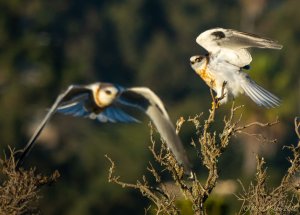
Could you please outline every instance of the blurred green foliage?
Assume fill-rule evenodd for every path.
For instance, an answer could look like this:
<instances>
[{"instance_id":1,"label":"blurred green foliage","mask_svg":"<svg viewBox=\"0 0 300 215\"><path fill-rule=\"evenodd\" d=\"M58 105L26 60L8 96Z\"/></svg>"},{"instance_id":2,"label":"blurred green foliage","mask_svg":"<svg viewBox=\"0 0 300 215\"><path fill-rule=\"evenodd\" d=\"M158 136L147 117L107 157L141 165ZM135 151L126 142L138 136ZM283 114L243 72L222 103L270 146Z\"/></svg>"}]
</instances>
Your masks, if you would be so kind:
<instances>
[{"instance_id":1,"label":"blurred green foliage","mask_svg":"<svg viewBox=\"0 0 300 215\"><path fill-rule=\"evenodd\" d=\"M258 107L247 98L242 96L237 99L237 103L246 105L243 120L273 120L278 115L282 123L269 131L270 137L280 139L277 145L260 145L252 138L244 137L237 139L222 159L224 170L220 176L227 179L247 178L246 154L254 159L253 152L265 154L276 166L274 173L282 173L287 163L281 149L282 145L292 143L294 138L292 119L300 112L300 83L298 66L300 53L300 27L298 10L300 1L253 1L252 4L260 4L262 11L255 12L251 7L245 7L247 0L239 1L232 0L222 1L197 0L173 1L144 0L106 1L75 1L0 0L0 123L1 151L9 145L19 148L25 145L36 125L42 118L59 92L74 83L89 83L99 81L114 82L125 86L142 85L149 87L159 94L164 101L174 122L181 116L189 117L207 110L211 102L208 87L194 73L189 65L189 56L206 52L195 43L196 35L205 30L216 26L255 32L279 41L285 46L281 51L267 50L253 50L253 60L249 74L267 89L282 98L283 102L281 107L269 110ZM145 168L151 157L148 149L149 139L148 119L144 118L144 123L138 125L102 124L84 119L76 119L69 117L55 116L45 130L27 162L28 166L33 165L46 172L58 169L62 176L59 182L54 187L44 190L44 197L41 201L42 214L142 214L149 203L135 192L123 190L116 186L107 182L107 164L103 154L109 154L116 162L118 173L128 180L135 181L140 175L146 174ZM213 214L227 214L217 209L224 206L224 198L209 202L209 207ZM186 128L181 135L190 154L194 156L189 143L194 132L192 128ZM230 104L221 107L220 118L229 110ZM214 211L210 203L217 201L219 205ZM255 145L256 149L245 147L245 142ZM247 20L253 20L249 25L243 25ZM194 164L195 168L199 169L200 164Z\"/></svg>"}]
</instances>

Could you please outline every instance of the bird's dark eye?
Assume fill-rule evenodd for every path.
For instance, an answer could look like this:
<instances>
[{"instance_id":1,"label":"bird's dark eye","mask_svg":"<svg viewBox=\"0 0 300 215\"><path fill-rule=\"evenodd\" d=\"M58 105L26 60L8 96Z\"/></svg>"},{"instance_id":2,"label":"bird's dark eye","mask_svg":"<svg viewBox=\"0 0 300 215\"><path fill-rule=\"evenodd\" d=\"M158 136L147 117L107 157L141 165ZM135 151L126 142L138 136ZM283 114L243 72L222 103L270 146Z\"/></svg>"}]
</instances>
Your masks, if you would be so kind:
<instances>
[{"instance_id":1,"label":"bird's dark eye","mask_svg":"<svg viewBox=\"0 0 300 215\"><path fill-rule=\"evenodd\" d=\"M195 62L200 62L201 58L200 60L200 57L197 57L195 60Z\"/></svg>"},{"instance_id":2,"label":"bird's dark eye","mask_svg":"<svg viewBox=\"0 0 300 215\"><path fill-rule=\"evenodd\" d=\"M104 92L108 95L111 95L113 93L109 90L105 90Z\"/></svg>"}]
</instances>

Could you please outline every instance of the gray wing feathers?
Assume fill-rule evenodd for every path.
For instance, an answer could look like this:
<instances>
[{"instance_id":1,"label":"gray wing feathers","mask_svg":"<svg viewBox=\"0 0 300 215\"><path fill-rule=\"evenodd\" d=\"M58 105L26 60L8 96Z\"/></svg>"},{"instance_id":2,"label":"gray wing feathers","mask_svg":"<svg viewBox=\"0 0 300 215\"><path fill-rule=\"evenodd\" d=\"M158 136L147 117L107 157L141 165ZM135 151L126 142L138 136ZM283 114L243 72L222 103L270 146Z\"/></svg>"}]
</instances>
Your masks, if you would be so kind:
<instances>
[{"instance_id":1,"label":"gray wing feathers","mask_svg":"<svg viewBox=\"0 0 300 215\"><path fill-rule=\"evenodd\" d=\"M77 96L69 101L63 103L58 106L56 112L61 113L67 115L71 115L76 117L79 116L87 117L90 113L84 107L84 101L88 99L89 98L89 94L88 93L84 93L84 94Z\"/></svg>"},{"instance_id":2,"label":"gray wing feathers","mask_svg":"<svg viewBox=\"0 0 300 215\"><path fill-rule=\"evenodd\" d=\"M280 49L283 47L278 42L265 37L264 37L249 33L237 31L232 29L215 28L206 31L202 33L197 37L196 42L200 45L204 47L209 52L215 52L223 48L226 48L234 50L253 47L261 48Z\"/></svg>"},{"instance_id":3,"label":"gray wing feathers","mask_svg":"<svg viewBox=\"0 0 300 215\"><path fill-rule=\"evenodd\" d=\"M87 117L91 119L96 119L101 122L113 122L111 123L122 122L126 123L135 122L139 122L138 120L126 113L120 109L111 105L112 106L106 108L101 112L97 114L86 109L85 104L85 100L88 99L89 95L83 96L85 95L81 95L81 100L76 100L78 101L69 104L61 105L57 108L57 112L60 113L67 115L71 115L75 117Z\"/></svg>"},{"instance_id":4,"label":"gray wing feathers","mask_svg":"<svg viewBox=\"0 0 300 215\"><path fill-rule=\"evenodd\" d=\"M212 55L222 55L222 59L223 59L237 66L242 67L248 64L253 60L250 54L247 49L252 47L261 48L277 49L281 49L283 47L278 42L270 39L253 34L244 32L237 31L232 29L215 28L206 31L202 33L197 37L196 41L199 45L203 47Z\"/></svg>"},{"instance_id":5,"label":"gray wing feathers","mask_svg":"<svg viewBox=\"0 0 300 215\"><path fill-rule=\"evenodd\" d=\"M111 107L107 108L95 117L101 122L110 122L115 123L120 122L127 123L138 122L140 121L136 119L130 115L126 113L120 109L115 107ZM90 119L91 117L93 120L93 116L90 115Z\"/></svg>"},{"instance_id":6,"label":"gray wing feathers","mask_svg":"<svg viewBox=\"0 0 300 215\"><path fill-rule=\"evenodd\" d=\"M252 47L263 48L276 49L280 49L283 47L278 42L265 37L262 37L254 34L243 32L238 31L230 29L227 30L228 34L228 39L223 42L234 48L247 48Z\"/></svg>"},{"instance_id":7,"label":"gray wing feathers","mask_svg":"<svg viewBox=\"0 0 300 215\"><path fill-rule=\"evenodd\" d=\"M147 114L152 120L154 124L159 132L161 136L166 142L168 147L174 155L177 161L182 164L186 173L189 174L191 173L191 166L186 154L186 153L181 141L175 131L175 129L173 125L169 120L162 116L160 112L156 107L152 106L146 111Z\"/></svg>"},{"instance_id":8,"label":"gray wing feathers","mask_svg":"<svg viewBox=\"0 0 300 215\"><path fill-rule=\"evenodd\" d=\"M149 88L145 87L134 87L132 88L128 88L127 90L128 92L131 91L138 94L139 95L146 99L148 102L150 104L157 107L161 112L162 115L169 120L169 116L165 108L163 103L159 97L152 91ZM138 107L138 103L133 103L131 104L136 104ZM143 108L144 110L144 107Z\"/></svg>"},{"instance_id":9,"label":"gray wing feathers","mask_svg":"<svg viewBox=\"0 0 300 215\"><path fill-rule=\"evenodd\" d=\"M268 108L272 108L280 105L280 99L260 86L254 82L254 81L249 78L247 78L247 80L243 82L241 86L245 92L254 102L260 106L263 106Z\"/></svg>"},{"instance_id":10,"label":"gray wing feathers","mask_svg":"<svg viewBox=\"0 0 300 215\"><path fill-rule=\"evenodd\" d=\"M64 92L59 95L43 120L35 131L33 135L23 150L21 155L18 161L16 166L17 170L24 161L24 158L29 154L36 140L47 123L50 119L51 117L56 111L61 102L69 95L73 93L75 91L83 91L87 90L80 86L72 85Z\"/></svg>"},{"instance_id":11,"label":"gray wing feathers","mask_svg":"<svg viewBox=\"0 0 300 215\"><path fill-rule=\"evenodd\" d=\"M134 88L130 88L124 91L125 100L122 99L122 94L120 97L120 102L129 105L134 106L144 111L150 118L156 127L162 138L165 140L168 147L174 155L177 161L182 164L186 173L189 174L191 173L191 166L181 141L177 134L176 135L175 129L169 118L168 114L162 102L159 97L148 88L142 87L136 87ZM140 105L132 98L136 98L140 101L142 105ZM134 96L132 93L138 94L140 96ZM148 102L143 101L145 98ZM143 99L139 98L142 95ZM128 95L131 95L130 99Z\"/></svg>"}]
</instances>

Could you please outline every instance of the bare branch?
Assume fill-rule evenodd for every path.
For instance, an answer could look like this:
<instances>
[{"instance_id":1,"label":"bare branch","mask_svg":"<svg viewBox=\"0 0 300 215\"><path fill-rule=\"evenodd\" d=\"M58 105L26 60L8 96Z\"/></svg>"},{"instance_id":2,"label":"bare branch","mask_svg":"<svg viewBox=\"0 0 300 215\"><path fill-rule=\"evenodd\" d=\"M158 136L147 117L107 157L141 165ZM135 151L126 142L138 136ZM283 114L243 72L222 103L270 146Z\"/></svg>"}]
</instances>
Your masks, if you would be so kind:
<instances>
[{"instance_id":1,"label":"bare branch","mask_svg":"<svg viewBox=\"0 0 300 215\"><path fill-rule=\"evenodd\" d=\"M48 176L44 176L37 174L35 168L32 168L28 170L24 170L23 168L16 170L15 151L9 147L10 156L8 157L4 154L4 159L0 159L0 172L1 176L0 187L0 214L33 214L38 212L37 202L41 198L40 194L40 188L46 185L50 185L57 181L60 176L57 170L52 175Z\"/></svg>"},{"instance_id":2,"label":"bare branch","mask_svg":"<svg viewBox=\"0 0 300 215\"><path fill-rule=\"evenodd\" d=\"M237 127L235 130L235 132L238 132L247 128L254 126L258 126L263 127L272 126L279 123L278 117L274 122L261 123L259 122L253 122L243 126Z\"/></svg>"},{"instance_id":3,"label":"bare branch","mask_svg":"<svg viewBox=\"0 0 300 215\"><path fill-rule=\"evenodd\" d=\"M266 168L264 168L265 162L262 157L260 160L257 155L257 164L256 183L251 183L247 191L243 187L243 194L238 195L238 200L243 201L243 203L239 214L243 214L247 212L251 214L298 214L300 207L300 197L294 193L299 185L299 183L295 183L295 176L300 173L300 146L299 141L296 146L292 146L284 147L291 150L293 154L293 158L289 158L290 166L283 177L280 184L276 187L272 189L267 189L267 177ZM299 124L295 118L295 131L299 138ZM264 127L267 124L263 124Z\"/></svg>"},{"instance_id":4,"label":"bare branch","mask_svg":"<svg viewBox=\"0 0 300 215\"><path fill-rule=\"evenodd\" d=\"M147 169L155 179L155 183L150 185L146 177L142 175L142 180L135 183L127 183L120 181L120 177L113 174L115 166L113 161L107 157L111 164L108 180L117 184L125 188L132 188L138 190L153 203L151 208L155 210L157 214L179 214L179 210L174 202L176 197L166 187L161 176L162 173L168 173L172 177L173 185L179 189L182 195L192 203L192 207L195 215L202 215L206 214L205 203L208 198L215 187L219 178L219 169L218 165L219 159L226 150L230 142L232 136L243 133L264 141L270 141L261 134L252 134L245 131L247 129L254 126L265 127L269 127L279 123L278 118L276 121L264 123L258 122L253 122L239 127L242 117L242 111L238 116L237 112L241 110L243 106L235 106L233 102L229 116L223 118L224 126L222 131L218 132L213 129L215 121L219 120L215 118L217 105L213 105L209 111L209 115L203 123L199 120L202 114L187 118L187 120L182 117L177 121L176 128L177 134L186 123L192 123L196 128L197 139L192 139L192 145L200 159L199 163L206 168L208 173L205 179L201 173L201 183L195 174L192 182L184 177L183 168L178 165L172 153L170 153L164 141L160 140L161 144L157 145L154 137L155 129L149 123L151 144L149 148L155 160L162 168L162 170L158 170L149 162ZM264 159L257 156L257 166L256 183L251 184L247 191L243 185L243 193L235 196L243 203L239 214L244 214L248 212L255 214L261 214L270 211L274 211L275 207L282 209L284 204L287 204L289 208L295 209L296 205L286 200L289 195L285 194L281 195L279 191L285 193L281 190L287 188L285 185L271 191L267 188L267 173ZM291 161L291 168L283 179L282 184L289 184L294 175L299 171L300 159L299 147L293 147L294 157ZM213 103L217 104L219 98L215 98L211 89ZM276 200L275 196L279 196Z\"/></svg>"}]
</instances>

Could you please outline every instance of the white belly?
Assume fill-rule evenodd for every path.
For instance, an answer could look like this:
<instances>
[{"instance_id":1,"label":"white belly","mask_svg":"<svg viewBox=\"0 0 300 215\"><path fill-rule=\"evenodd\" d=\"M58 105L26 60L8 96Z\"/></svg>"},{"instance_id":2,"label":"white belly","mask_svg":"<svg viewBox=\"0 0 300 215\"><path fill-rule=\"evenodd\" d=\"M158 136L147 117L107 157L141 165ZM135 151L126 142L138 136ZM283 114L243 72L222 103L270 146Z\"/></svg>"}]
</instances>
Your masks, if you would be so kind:
<instances>
[{"instance_id":1,"label":"white belly","mask_svg":"<svg viewBox=\"0 0 300 215\"><path fill-rule=\"evenodd\" d=\"M224 93L226 93L225 98L220 101L222 103L226 103L229 99L233 99L234 98L240 94L243 93L243 90L240 83L241 79L240 76L245 74L242 74L244 73L240 71L240 68L229 63L222 61L217 60L219 59L211 59L211 60L208 65L208 70L214 75L215 79L215 89L214 89L217 94L218 98L222 95L222 91L223 83L226 82L225 88L224 89Z\"/></svg>"}]
</instances>

